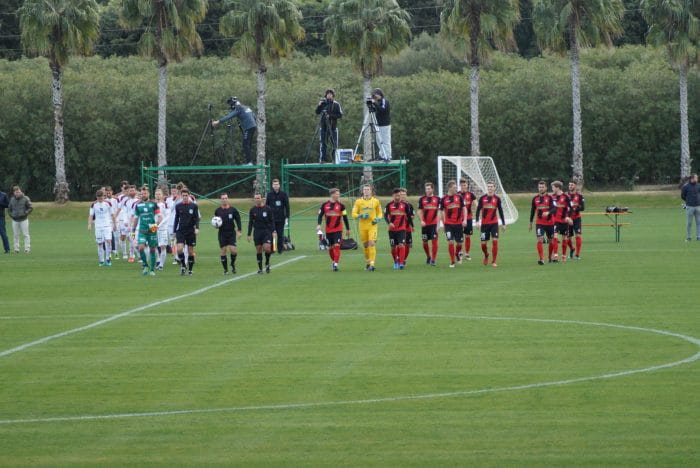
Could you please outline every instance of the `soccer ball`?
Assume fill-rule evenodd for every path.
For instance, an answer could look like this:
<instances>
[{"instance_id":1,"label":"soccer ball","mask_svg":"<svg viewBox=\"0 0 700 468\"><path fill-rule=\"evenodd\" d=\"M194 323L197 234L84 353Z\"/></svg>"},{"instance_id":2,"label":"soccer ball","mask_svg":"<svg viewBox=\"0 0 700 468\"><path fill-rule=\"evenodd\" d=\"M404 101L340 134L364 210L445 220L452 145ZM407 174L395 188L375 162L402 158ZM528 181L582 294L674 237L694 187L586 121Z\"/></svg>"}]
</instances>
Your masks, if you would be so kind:
<instances>
[{"instance_id":1,"label":"soccer ball","mask_svg":"<svg viewBox=\"0 0 700 468\"><path fill-rule=\"evenodd\" d=\"M221 227L222 223L222 219L220 217L216 216L214 216L211 220L211 224L213 227L217 229Z\"/></svg>"}]
</instances>

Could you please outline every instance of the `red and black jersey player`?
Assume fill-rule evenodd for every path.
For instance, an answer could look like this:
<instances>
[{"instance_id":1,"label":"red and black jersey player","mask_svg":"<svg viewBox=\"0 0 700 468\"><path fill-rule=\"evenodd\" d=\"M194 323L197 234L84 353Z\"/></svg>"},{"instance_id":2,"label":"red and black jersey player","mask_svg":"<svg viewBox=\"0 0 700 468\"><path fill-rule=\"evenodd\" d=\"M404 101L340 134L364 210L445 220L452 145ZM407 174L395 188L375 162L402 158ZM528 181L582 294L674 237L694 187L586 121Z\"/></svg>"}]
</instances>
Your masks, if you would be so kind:
<instances>
[{"instance_id":1,"label":"red and black jersey player","mask_svg":"<svg viewBox=\"0 0 700 468\"><path fill-rule=\"evenodd\" d=\"M466 216L466 209L464 205L464 201L460 195L456 193L456 182L452 180L447 183L447 194L441 200L441 210L445 233L448 241L448 247L450 259L450 268L454 268L456 255L456 249L455 244L460 245L463 240L463 230L467 223Z\"/></svg>"},{"instance_id":2,"label":"red and black jersey player","mask_svg":"<svg viewBox=\"0 0 700 468\"><path fill-rule=\"evenodd\" d=\"M464 257L468 260L471 260L470 252L471 246L471 237L473 233L473 214L472 210L476 197L473 193L469 191L469 185L467 179L460 179L460 191L457 193L463 197L467 215L467 223L463 230L464 234L464 247L465 253ZM462 247L461 243L457 247L457 257L459 262L461 262L462 254L461 255Z\"/></svg>"},{"instance_id":3,"label":"red and black jersey player","mask_svg":"<svg viewBox=\"0 0 700 468\"><path fill-rule=\"evenodd\" d=\"M484 254L484 265L488 265L489 259L489 255L487 243L490 239L492 242L492 258L491 262L493 267L497 267L498 244L499 232L499 217L505 232L506 226L501 198L495 194L495 184L492 182L487 182L487 193L479 198L476 213L476 221L481 220L481 247Z\"/></svg>"},{"instance_id":4,"label":"red and black jersey player","mask_svg":"<svg viewBox=\"0 0 700 468\"><path fill-rule=\"evenodd\" d=\"M400 188L401 192L401 201L405 203L407 206L408 223L406 231L406 239L405 260L407 260L410 253L412 247L414 227L414 223L415 211L413 206L408 200L407 188Z\"/></svg>"},{"instance_id":5,"label":"red and black jersey player","mask_svg":"<svg viewBox=\"0 0 700 468\"><path fill-rule=\"evenodd\" d=\"M332 262L331 267L333 271L338 271L338 265L340 258L341 245L343 237L343 224L344 224L347 236L350 237L350 227L345 206L339 201L340 195L340 191L336 188L329 189L330 199L322 204L319 210L317 221L317 232L321 227L321 223L325 220L325 231L328 244L328 252Z\"/></svg>"},{"instance_id":6,"label":"red and black jersey player","mask_svg":"<svg viewBox=\"0 0 700 468\"><path fill-rule=\"evenodd\" d=\"M533 219L536 219L537 252L539 257L538 264L544 266L544 251L543 246L545 235L549 241L548 246L548 258L550 263L552 261L553 247L552 239L554 235L554 220L553 215L555 210L553 197L547 193L547 185L545 181L539 181L538 186L538 194L532 199L529 226L529 231L532 230Z\"/></svg>"},{"instance_id":7,"label":"red and black jersey player","mask_svg":"<svg viewBox=\"0 0 700 468\"><path fill-rule=\"evenodd\" d=\"M566 262L566 255L569 227L574 223L570 217L571 211L571 201L568 195L563 192L563 183L560 181L554 181L551 185L553 193L554 203L554 212L553 216L555 235L552 240L554 255L553 262L558 262L558 246L559 242L555 234L559 234L562 245L562 261Z\"/></svg>"},{"instance_id":8,"label":"red and black jersey player","mask_svg":"<svg viewBox=\"0 0 700 468\"><path fill-rule=\"evenodd\" d=\"M392 201L387 204L385 208L384 216L389 228L389 235L392 257L394 260L394 269L405 269L406 243L406 234L409 223L409 209L407 204L401 200L401 189L397 188L393 190L393 196Z\"/></svg>"},{"instance_id":9,"label":"red and black jersey player","mask_svg":"<svg viewBox=\"0 0 700 468\"><path fill-rule=\"evenodd\" d=\"M434 195L434 186L432 182L427 182L425 185L425 195L421 197L418 202L418 215L421 226L421 234L424 251L426 255L426 263L432 266L436 266L436 259L438 248L438 226L440 206L440 198Z\"/></svg>"},{"instance_id":10,"label":"red and black jersey player","mask_svg":"<svg viewBox=\"0 0 700 468\"><path fill-rule=\"evenodd\" d=\"M580 260L580 253L582 245L582 218L581 214L585 209L585 200L583 195L578 189L578 184L574 181L570 181L568 186L572 209L571 213L572 225L570 226L569 233L568 245L570 249L570 256L574 257L574 252L576 260ZM572 242L572 237L575 237L575 251Z\"/></svg>"}]
</instances>

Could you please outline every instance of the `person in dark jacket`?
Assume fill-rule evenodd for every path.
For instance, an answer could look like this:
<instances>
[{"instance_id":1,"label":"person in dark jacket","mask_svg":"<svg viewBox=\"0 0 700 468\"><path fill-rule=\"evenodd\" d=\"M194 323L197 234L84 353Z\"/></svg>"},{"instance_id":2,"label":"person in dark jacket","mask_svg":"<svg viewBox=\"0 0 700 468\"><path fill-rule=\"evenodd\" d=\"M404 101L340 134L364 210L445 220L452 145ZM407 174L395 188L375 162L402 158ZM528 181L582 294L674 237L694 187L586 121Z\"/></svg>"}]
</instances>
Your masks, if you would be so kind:
<instances>
[{"instance_id":1,"label":"person in dark jacket","mask_svg":"<svg viewBox=\"0 0 700 468\"><path fill-rule=\"evenodd\" d=\"M33 209L30 199L24 194L19 186L13 186L13 196L10 200L8 206L9 210L9 214L12 219L14 247L15 254L20 252L20 234L24 237L24 249L25 253L30 253L30 247L29 222L28 217Z\"/></svg>"},{"instance_id":2,"label":"person in dark jacket","mask_svg":"<svg viewBox=\"0 0 700 468\"><path fill-rule=\"evenodd\" d=\"M696 239L700 242L700 186L698 183L698 174L691 174L689 181L682 187L681 196L685 204L686 216L686 242L691 240L692 225L694 220L696 227Z\"/></svg>"},{"instance_id":3,"label":"person in dark jacket","mask_svg":"<svg viewBox=\"0 0 700 468\"><path fill-rule=\"evenodd\" d=\"M0 191L0 236L2 239L4 253L8 254L10 249L9 244L9 240L7 236L6 230L5 217L5 211L9 205L9 199L6 193Z\"/></svg>"},{"instance_id":4,"label":"person in dark jacket","mask_svg":"<svg viewBox=\"0 0 700 468\"><path fill-rule=\"evenodd\" d=\"M377 144L380 149L380 158L386 161L392 160L391 139L390 106L389 102L385 97L383 91L379 88L375 88L372 93L372 100L374 104L374 108L376 113L378 138L377 139Z\"/></svg>"},{"instance_id":5,"label":"person in dark jacket","mask_svg":"<svg viewBox=\"0 0 700 468\"><path fill-rule=\"evenodd\" d=\"M212 121L212 126L216 127L220 124L237 117L239 120L239 125L242 131L242 146L243 152L247 165L252 165L252 142L255 136L257 129L257 123L253 112L249 107L244 105L235 97L231 97L226 101L232 110L225 116L217 120Z\"/></svg>"},{"instance_id":6,"label":"person in dark jacket","mask_svg":"<svg viewBox=\"0 0 700 468\"><path fill-rule=\"evenodd\" d=\"M277 250L280 255L284 249L283 245L284 233L284 229L288 222L290 215L289 199L287 194L280 189L280 183L278 179L273 179L272 184L272 190L267 194L265 204L271 208L273 212L275 221L274 226L274 231L276 232L278 241Z\"/></svg>"},{"instance_id":7,"label":"person in dark jacket","mask_svg":"<svg viewBox=\"0 0 700 468\"><path fill-rule=\"evenodd\" d=\"M315 112L317 115L321 115L320 134L320 144L319 163L327 162L328 140L330 140L331 152L331 159L333 159L335 151L338 147L339 139L339 134L337 126L338 121L343 115L341 105L335 99L335 93L333 89L327 89L324 94L324 99L320 100Z\"/></svg>"}]
</instances>

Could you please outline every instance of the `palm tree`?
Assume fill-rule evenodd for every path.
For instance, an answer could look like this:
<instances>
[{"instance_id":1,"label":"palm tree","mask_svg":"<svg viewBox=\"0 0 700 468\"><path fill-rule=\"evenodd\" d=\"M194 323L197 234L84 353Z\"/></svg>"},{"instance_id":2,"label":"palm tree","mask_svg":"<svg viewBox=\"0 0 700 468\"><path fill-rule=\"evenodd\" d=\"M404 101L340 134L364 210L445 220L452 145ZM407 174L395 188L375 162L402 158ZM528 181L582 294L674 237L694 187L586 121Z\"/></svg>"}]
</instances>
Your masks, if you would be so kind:
<instances>
[{"instance_id":1,"label":"palm tree","mask_svg":"<svg viewBox=\"0 0 700 468\"><path fill-rule=\"evenodd\" d=\"M533 0L533 25L540 48L563 54L569 53L571 66L573 121L573 153L572 160L573 178L582 186L584 181L580 92L580 76L579 65L581 48L602 44L608 46L612 45L612 39L622 34L623 30L621 24L624 8L623 0Z\"/></svg>"},{"instance_id":2,"label":"palm tree","mask_svg":"<svg viewBox=\"0 0 700 468\"><path fill-rule=\"evenodd\" d=\"M138 47L140 53L145 56L154 58L157 62L159 74L158 89L158 166L167 166L166 137L167 75L167 66L170 61L180 61L194 50L202 50L202 45L200 37L196 30L196 25L204 19L207 9L207 0L121 0L120 9L120 22L127 28L144 28L144 32L139 40Z\"/></svg>"},{"instance_id":3,"label":"palm tree","mask_svg":"<svg viewBox=\"0 0 700 468\"><path fill-rule=\"evenodd\" d=\"M221 33L226 36L233 36L238 38L232 49L232 54L243 58L255 69L257 80L257 165L265 164L266 159L266 76L268 63L275 62L291 53L295 43L304 38L305 33L300 24L302 15L292 0L233 0L232 5L233 9L224 15L220 24ZM258 182L266 187L266 181L262 180Z\"/></svg>"},{"instance_id":4,"label":"palm tree","mask_svg":"<svg viewBox=\"0 0 700 468\"><path fill-rule=\"evenodd\" d=\"M71 55L86 54L91 51L99 35L99 21L98 6L95 0L25 0L18 12L20 18L21 38L24 49L29 53L47 56L52 75L52 97L54 112L54 152L56 179L54 190L56 202L63 203L68 201L69 188L66 177L63 126L62 69L68 62Z\"/></svg>"},{"instance_id":5,"label":"palm tree","mask_svg":"<svg viewBox=\"0 0 700 468\"><path fill-rule=\"evenodd\" d=\"M470 65L471 155L480 156L479 109L479 90L480 66L494 47L503 50L511 48L515 46L513 30L520 18L519 7L519 0L447 0L441 14L441 32L450 50L457 55L466 59Z\"/></svg>"},{"instance_id":6,"label":"palm tree","mask_svg":"<svg viewBox=\"0 0 700 468\"><path fill-rule=\"evenodd\" d=\"M700 63L700 0L642 0L643 15L650 26L647 38L649 43L658 46L665 46L672 64L678 67L679 73L680 102L681 142L680 175L682 181L690 176L691 165L688 123L688 100L687 77L689 68Z\"/></svg>"},{"instance_id":7,"label":"palm tree","mask_svg":"<svg viewBox=\"0 0 700 468\"><path fill-rule=\"evenodd\" d=\"M355 69L361 73L363 78L363 99L371 94L371 79L383 73L383 57L398 54L407 44L410 37L410 15L399 6L396 0L332 0L329 9L329 15L324 21L326 32L326 39L334 55L346 55L350 57ZM366 132L364 147L365 159L372 157L372 146L369 132ZM368 119L368 109L364 106L364 120Z\"/></svg>"}]
</instances>

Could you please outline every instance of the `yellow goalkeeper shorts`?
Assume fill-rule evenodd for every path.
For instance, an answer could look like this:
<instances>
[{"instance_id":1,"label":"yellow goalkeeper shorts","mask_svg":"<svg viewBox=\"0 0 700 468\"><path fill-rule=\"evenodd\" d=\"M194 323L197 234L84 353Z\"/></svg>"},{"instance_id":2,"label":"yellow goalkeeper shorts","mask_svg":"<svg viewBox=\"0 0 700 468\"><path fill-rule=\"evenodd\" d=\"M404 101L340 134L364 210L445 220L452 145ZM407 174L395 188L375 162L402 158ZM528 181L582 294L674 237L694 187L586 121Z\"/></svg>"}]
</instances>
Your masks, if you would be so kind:
<instances>
[{"instance_id":1,"label":"yellow goalkeeper shorts","mask_svg":"<svg viewBox=\"0 0 700 468\"><path fill-rule=\"evenodd\" d=\"M360 240L363 244L369 241L377 242L378 230L377 226L371 228L365 229L360 229Z\"/></svg>"}]
</instances>

